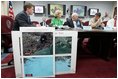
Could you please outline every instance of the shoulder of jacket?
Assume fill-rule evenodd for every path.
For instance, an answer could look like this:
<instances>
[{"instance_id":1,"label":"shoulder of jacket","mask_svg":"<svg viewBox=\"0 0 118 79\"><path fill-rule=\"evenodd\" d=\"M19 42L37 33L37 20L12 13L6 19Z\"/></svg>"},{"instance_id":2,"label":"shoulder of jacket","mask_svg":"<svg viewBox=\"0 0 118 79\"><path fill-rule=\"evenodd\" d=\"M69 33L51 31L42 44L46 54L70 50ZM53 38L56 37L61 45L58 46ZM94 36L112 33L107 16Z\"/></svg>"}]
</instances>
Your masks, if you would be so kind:
<instances>
[{"instance_id":1,"label":"shoulder of jacket","mask_svg":"<svg viewBox=\"0 0 118 79\"><path fill-rule=\"evenodd\" d=\"M27 16L23 11L18 14L16 15L19 16Z\"/></svg>"}]
</instances>

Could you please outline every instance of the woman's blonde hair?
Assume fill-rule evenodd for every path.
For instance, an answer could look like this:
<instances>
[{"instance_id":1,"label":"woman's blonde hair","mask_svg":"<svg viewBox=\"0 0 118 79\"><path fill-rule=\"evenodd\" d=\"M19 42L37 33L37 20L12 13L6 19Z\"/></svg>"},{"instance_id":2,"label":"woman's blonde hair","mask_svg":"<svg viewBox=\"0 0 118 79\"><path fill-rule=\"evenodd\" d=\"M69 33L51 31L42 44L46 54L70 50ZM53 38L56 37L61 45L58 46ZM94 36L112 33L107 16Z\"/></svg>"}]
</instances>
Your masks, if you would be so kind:
<instances>
[{"instance_id":1,"label":"woman's blonde hair","mask_svg":"<svg viewBox=\"0 0 118 79\"><path fill-rule=\"evenodd\" d=\"M56 10L55 12L55 16L56 18L59 14L63 14L62 13L60 10Z\"/></svg>"}]
</instances>

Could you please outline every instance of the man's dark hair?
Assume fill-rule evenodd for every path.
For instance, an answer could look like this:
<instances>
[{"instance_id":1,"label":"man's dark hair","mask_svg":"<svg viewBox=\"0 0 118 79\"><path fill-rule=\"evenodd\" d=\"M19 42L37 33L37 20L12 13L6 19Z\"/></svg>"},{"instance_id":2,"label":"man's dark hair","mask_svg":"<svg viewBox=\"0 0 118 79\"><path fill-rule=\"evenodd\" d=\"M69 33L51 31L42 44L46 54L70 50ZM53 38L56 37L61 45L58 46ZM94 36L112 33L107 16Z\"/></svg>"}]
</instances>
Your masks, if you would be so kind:
<instances>
[{"instance_id":1,"label":"man's dark hair","mask_svg":"<svg viewBox=\"0 0 118 79\"><path fill-rule=\"evenodd\" d=\"M26 9L29 8L34 7L34 5L30 3L25 3L24 7L24 11L28 10Z\"/></svg>"},{"instance_id":2,"label":"man's dark hair","mask_svg":"<svg viewBox=\"0 0 118 79\"><path fill-rule=\"evenodd\" d=\"M99 13L94 14L97 16L101 17L101 13L97 12Z\"/></svg>"}]
</instances>

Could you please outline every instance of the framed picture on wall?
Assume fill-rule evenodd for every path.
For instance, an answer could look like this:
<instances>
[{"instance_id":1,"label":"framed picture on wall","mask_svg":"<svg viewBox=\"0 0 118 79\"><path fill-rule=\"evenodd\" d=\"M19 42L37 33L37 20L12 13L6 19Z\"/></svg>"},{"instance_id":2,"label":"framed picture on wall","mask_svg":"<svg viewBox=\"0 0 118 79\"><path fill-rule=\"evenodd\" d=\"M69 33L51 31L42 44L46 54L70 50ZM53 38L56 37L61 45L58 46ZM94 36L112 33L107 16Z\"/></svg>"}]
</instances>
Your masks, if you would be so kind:
<instances>
[{"instance_id":1,"label":"framed picture on wall","mask_svg":"<svg viewBox=\"0 0 118 79\"><path fill-rule=\"evenodd\" d=\"M57 10L61 10L62 16L65 16L66 10L66 5L58 4L48 4L48 16L54 16L55 14L56 9Z\"/></svg>"},{"instance_id":2,"label":"framed picture on wall","mask_svg":"<svg viewBox=\"0 0 118 79\"><path fill-rule=\"evenodd\" d=\"M71 13L70 14L74 13L78 13L79 17L83 17L87 15L86 14L87 6L81 5L71 5Z\"/></svg>"},{"instance_id":3,"label":"framed picture on wall","mask_svg":"<svg viewBox=\"0 0 118 79\"><path fill-rule=\"evenodd\" d=\"M98 11L99 13L99 9L95 8L90 8L89 10L89 14L90 16L94 16Z\"/></svg>"}]
</instances>

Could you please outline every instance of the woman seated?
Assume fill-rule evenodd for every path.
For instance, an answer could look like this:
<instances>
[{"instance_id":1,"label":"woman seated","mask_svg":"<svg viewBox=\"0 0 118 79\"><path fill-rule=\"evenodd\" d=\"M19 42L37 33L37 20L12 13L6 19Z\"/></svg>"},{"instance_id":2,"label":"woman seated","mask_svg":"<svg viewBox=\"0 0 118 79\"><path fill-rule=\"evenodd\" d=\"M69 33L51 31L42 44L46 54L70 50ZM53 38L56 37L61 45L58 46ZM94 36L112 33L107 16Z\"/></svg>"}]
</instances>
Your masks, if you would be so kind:
<instances>
[{"instance_id":1,"label":"woman seated","mask_svg":"<svg viewBox=\"0 0 118 79\"><path fill-rule=\"evenodd\" d=\"M55 16L51 21L51 25L55 27L59 27L58 28L62 26L63 26L63 21L61 19L62 14L60 10L56 10L55 12Z\"/></svg>"}]
</instances>

